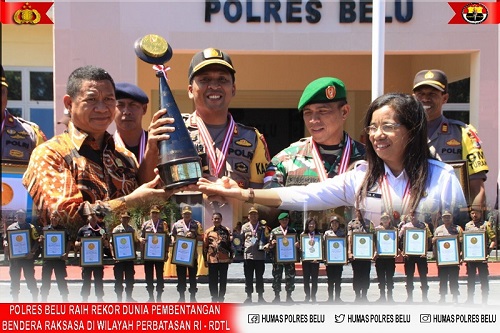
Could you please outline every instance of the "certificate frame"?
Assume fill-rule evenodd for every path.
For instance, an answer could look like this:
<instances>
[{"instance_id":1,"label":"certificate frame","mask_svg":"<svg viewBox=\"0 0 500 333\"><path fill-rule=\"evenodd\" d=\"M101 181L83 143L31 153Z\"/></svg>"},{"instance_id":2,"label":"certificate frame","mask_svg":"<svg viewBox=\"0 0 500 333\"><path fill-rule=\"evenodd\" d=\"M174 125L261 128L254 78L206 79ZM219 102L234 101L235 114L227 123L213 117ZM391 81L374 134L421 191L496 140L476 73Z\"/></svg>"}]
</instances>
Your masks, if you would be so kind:
<instances>
[{"instance_id":1,"label":"certificate frame","mask_svg":"<svg viewBox=\"0 0 500 333\"><path fill-rule=\"evenodd\" d=\"M134 260L136 259L135 248L135 244L134 240L133 233L129 232L125 232L123 233L112 233L112 239L113 249L115 260L119 261Z\"/></svg>"},{"instance_id":2,"label":"certificate frame","mask_svg":"<svg viewBox=\"0 0 500 333\"><path fill-rule=\"evenodd\" d=\"M376 247L378 256L391 257L397 257L398 241L398 235L397 230L392 229L384 230L376 230ZM382 246L382 242L385 242L384 246Z\"/></svg>"},{"instance_id":3,"label":"certificate frame","mask_svg":"<svg viewBox=\"0 0 500 333\"><path fill-rule=\"evenodd\" d=\"M487 260L486 248L487 246L486 237L486 233L483 229L483 231L464 231L463 234L462 250L463 256L463 260L467 262L470 261L483 261Z\"/></svg>"},{"instance_id":4,"label":"certificate frame","mask_svg":"<svg viewBox=\"0 0 500 333\"><path fill-rule=\"evenodd\" d=\"M7 230L7 235L9 251L9 259L17 259L26 258L30 254L31 250L31 243L30 230L26 229L19 229L15 230Z\"/></svg>"},{"instance_id":5,"label":"certificate frame","mask_svg":"<svg viewBox=\"0 0 500 333\"><path fill-rule=\"evenodd\" d=\"M145 232L144 260L160 261L164 261L166 253L166 239L167 235L164 233ZM156 246L160 246L159 250L155 250ZM155 244L159 243L159 245Z\"/></svg>"},{"instance_id":6,"label":"certificate frame","mask_svg":"<svg viewBox=\"0 0 500 333\"><path fill-rule=\"evenodd\" d=\"M60 259L66 252L66 232L63 230L44 230L43 233L44 237L43 244L43 259Z\"/></svg>"},{"instance_id":7,"label":"certificate frame","mask_svg":"<svg viewBox=\"0 0 500 333\"><path fill-rule=\"evenodd\" d=\"M80 264L82 267L99 266L103 266L103 244L102 237L85 237L81 239L80 260Z\"/></svg>"},{"instance_id":8,"label":"certificate frame","mask_svg":"<svg viewBox=\"0 0 500 333\"><path fill-rule=\"evenodd\" d=\"M190 238L179 236L176 239L175 244L173 248L172 254L172 258L171 262L176 265L186 266L193 267L195 262L195 254L197 250L197 238Z\"/></svg>"},{"instance_id":9,"label":"certificate frame","mask_svg":"<svg viewBox=\"0 0 500 333\"><path fill-rule=\"evenodd\" d=\"M438 266L454 266L460 264L458 235L450 235L448 236L440 236L436 237L436 241L435 245L436 249L436 260Z\"/></svg>"},{"instance_id":10,"label":"certificate frame","mask_svg":"<svg viewBox=\"0 0 500 333\"><path fill-rule=\"evenodd\" d=\"M334 264L340 264L342 265L347 264L347 240L345 237L329 236L325 236L325 264L329 265ZM333 248L339 250L329 250ZM337 256L338 253L341 256Z\"/></svg>"},{"instance_id":11,"label":"certificate frame","mask_svg":"<svg viewBox=\"0 0 500 333\"><path fill-rule=\"evenodd\" d=\"M422 256L427 255L427 230L418 228L406 228L404 231L404 254L412 256Z\"/></svg>"},{"instance_id":12,"label":"certificate frame","mask_svg":"<svg viewBox=\"0 0 500 333\"><path fill-rule=\"evenodd\" d=\"M358 260L372 260L374 256L374 233L353 232L352 237L352 251L353 259ZM365 250L364 245L367 242L369 242L368 246Z\"/></svg>"},{"instance_id":13,"label":"certificate frame","mask_svg":"<svg viewBox=\"0 0 500 333\"><path fill-rule=\"evenodd\" d=\"M275 235L276 240L275 253L274 259L276 263L294 263L298 261L297 251L295 246L296 236L295 234L290 234L284 235ZM288 249L291 245L292 249Z\"/></svg>"},{"instance_id":14,"label":"certificate frame","mask_svg":"<svg viewBox=\"0 0 500 333\"><path fill-rule=\"evenodd\" d=\"M27 217L32 216L35 208L32 198L26 189L22 184L22 178L27 168L27 164L14 164L19 162L2 162L1 164L2 172L1 170L2 186L2 214L5 216L13 215L17 210L22 209L26 212Z\"/></svg>"},{"instance_id":15,"label":"certificate frame","mask_svg":"<svg viewBox=\"0 0 500 333\"><path fill-rule=\"evenodd\" d=\"M448 164L453 167L455 174L459 180L460 183L462 187L465 198L466 198L467 204L470 204L470 196L469 177L467 163L467 161L463 160L454 160L450 161L445 161L446 164Z\"/></svg>"},{"instance_id":16,"label":"certificate frame","mask_svg":"<svg viewBox=\"0 0 500 333\"><path fill-rule=\"evenodd\" d=\"M308 234L300 234L300 240L302 255L302 261L323 261L323 240L321 234L315 234L313 237L313 245L310 244L310 238Z\"/></svg>"}]
</instances>

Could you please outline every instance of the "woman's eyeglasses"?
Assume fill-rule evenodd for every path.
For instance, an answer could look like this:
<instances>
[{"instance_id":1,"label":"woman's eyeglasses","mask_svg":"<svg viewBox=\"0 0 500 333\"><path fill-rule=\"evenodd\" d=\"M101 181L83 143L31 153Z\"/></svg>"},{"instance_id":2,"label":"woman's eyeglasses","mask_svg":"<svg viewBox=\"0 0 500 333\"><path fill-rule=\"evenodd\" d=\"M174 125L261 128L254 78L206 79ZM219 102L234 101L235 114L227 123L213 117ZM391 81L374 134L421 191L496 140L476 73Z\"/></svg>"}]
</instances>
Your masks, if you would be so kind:
<instances>
[{"instance_id":1,"label":"woman's eyeglasses","mask_svg":"<svg viewBox=\"0 0 500 333\"><path fill-rule=\"evenodd\" d=\"M373 125L365 127L364 130L368 135L372 135L376 133L379 129L385 134L392 133L399 127L401 126L401 124L395 123L386 123L388 124L383 124L379 126L375 126Z\"/></svg>"}]
</instances>

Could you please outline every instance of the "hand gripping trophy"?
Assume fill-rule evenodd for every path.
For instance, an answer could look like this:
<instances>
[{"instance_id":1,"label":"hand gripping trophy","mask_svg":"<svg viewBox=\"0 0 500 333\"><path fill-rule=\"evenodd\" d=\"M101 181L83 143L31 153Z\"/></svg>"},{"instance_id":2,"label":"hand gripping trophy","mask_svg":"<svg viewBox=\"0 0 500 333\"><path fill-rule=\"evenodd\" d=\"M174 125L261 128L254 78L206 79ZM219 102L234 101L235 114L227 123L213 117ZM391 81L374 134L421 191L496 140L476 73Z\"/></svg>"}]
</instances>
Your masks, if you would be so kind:
<instances>
[{"instance_id":1,"label":"hand gripping trophy","mask_svg":"<svg viewBox=\"0 0 500 333\"><path fill-rule=\"evenodd\" d=\"M154 65L153 67L156 71L156 75L159 79L160 103L160 108L168 110L164 117L174 118L174 122L171 126L175 126L175 131L170 134L170 139L158 142L159 152L159 160L158 167L161 179L164 183L166 189L173 189L196 183L202 174L201 161L182 118L181 114L173 96L167 81L166 71L169 70L164 65L173 55L172 49L165 39L158 35L150 34L137 40L134 46L136 54L141 60Z\"/></svg>"}]
</instances>

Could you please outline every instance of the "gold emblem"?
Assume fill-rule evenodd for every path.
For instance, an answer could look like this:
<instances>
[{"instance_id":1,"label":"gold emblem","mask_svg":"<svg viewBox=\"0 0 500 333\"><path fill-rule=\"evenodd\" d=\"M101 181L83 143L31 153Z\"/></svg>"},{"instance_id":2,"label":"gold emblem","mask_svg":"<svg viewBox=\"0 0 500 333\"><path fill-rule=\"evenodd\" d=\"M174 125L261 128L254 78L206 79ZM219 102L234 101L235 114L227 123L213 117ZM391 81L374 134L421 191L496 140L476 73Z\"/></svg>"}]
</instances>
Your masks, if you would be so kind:
<instances>
[{"instance_id":1,"label":"gold emblem","mask_svg":"<svg viewBox=\"0 0 500 333\"><path fill-rule=\"evenodd\" d=\"M240 239L239 238L235 238L233 241L233 242L235 246L239 246L241 243Z\"/></svg>"},{"instance_id":2,"label":"gold emblem","mask_svg":"<svg viewBox=\"0 0 500 333\"><path fill-rule=\"evenodd\" d=\"M16 236L15 240L18 242L20 242L24 239L23 238L21 235L17 235L19 236Z\"/></svg>"},{"instance_id":3,"label":"gold emblem","mask_svg":"<svg viewBox=\"0 0 500 333\"><path fill-rule=\"evenodd\" d=\"M247 140L245 139L241 139L235 142L235 144L239 146L247 147L251 147L253 145Z\"/></svg>"},{"instance_id":4,"label":"gold emblem","mask_svg":"<svg viewBox=\"0 0 500 333\"><path fill-rule=\"evenodd\" d=\"M93 250L95 247L96 246L92 243L90 243L89 245L88 243L88 248L89 250Z\"/></svg>"},{"instance_id":5,"label":"gold emblem","mask_svg":"<svg viewBox=\"0 0 500 333\"><path fill-rule=\"evenodd\" d=\"M1 191L2 202L1 205L4 206L8 205L13 199L14 197L14 191L10 185L2 182L2 186Z\"/></svg>"},{"instance_id":6,"label":"gold emblem","mask_svg":"<svg viewBox=\"0 0 500 333\"><path fill-rule=\"evenodd\" d=\"M203 55L205 59L216 58L223 58L222 53L220 50L212 48L208 48L203 51Z\"/></svg>"},{"instance_id":7,"label":"gold emblem","mask_svg":"<svg viewBox=\"0 0 500 333\"><path fill-rule=\"evenodd\" d=\"M428 71L424 76L425 79L430 79L434 78L434 74L430 71Z\"/></svg>"},{"instance_id":8,"label":"gold emblem","mask_svg":"<svg viewBox=\"0 0 500 333\"><path fill-rule=\"evenodd\" d=\"M391 237L387 234L384 235L384 240L388 241L390 238Z\"/></svg>"},{"instance_id":9,"label":"gold emblem","mask_svg":"<svg viewBox=\"0 0 500 333\"><path fill-rule=\"evenodd\" d=\"M336 88L333 86L328 86L325 90L326 97L329 99L334 99L336 95Z\"/></svg>"},{"instance_id":10,"label":"gold emblem","mask_svg":"<svg viewBox=\"0 0 500 333\"><path fill-rule=\"evenodd\" d=\"M340 244L338 242L334 242L333 244L333 248L337 249L338 247L339 249Z\"/></svg>"},{"instance_id":11,"label":"gold emblem","mask_svg":"<svg viewBox=\"0 0 500 333\"><path fill-rule=\"evenodd\" d=\"M57 237L56 236L52 236L51 238L51 242L54 243L58 242L57 241Z\"/></svg>"},{"instance_id":12,"label":"gold emblem","mask_svg":"<svg viewBox=\"0 0 500 333\"><path fill-rule=\"evenodd\" d=\"M156 235L152 237L152 242L151 240L152 244L157 244L158 242L159 241L157 236Z\"/></svg>"},{"instance_id":13,"label":"gold emblem","mask_svg":"<svg viewBox=\"0 0 500 333\"><path fill-rule=\"evenodd\" d=\"M365 244L366 243L366 239L364 238L360 238L359 243L361 244Z\"/></svg>"},{"instance_id":14,"label":"gold emblem","mask_svg":"<svg viewBox=\"0 0 500 333\"><path fill-rule=\"evenodd\" d=\"M476 244L478 241L479 240L475 237L472 237L470 241L472 244Z\"/></svg>"},{"instance_id":15,"label":"gold emblem","mask_svg":"<svg viewBox=\"0 0 500 333\"><path fill-rule=\"evenodd\" d=\"M168 44L166 40L162 37L158 35L153 34L149 34L142 38L140 42L140 47L143 52L147 55L151 57L158 58L162 56L167 52L168 48Z\"/></svg>"},{"instance_id":16,"label":"gold emblem","mask_svg":"<svg viewBox=\"0 0 500 333\"><path fill-rule=\"evenodd\" d=\"M286 248L289 244L289 242L287 238L284 238L283 240L283 244Z\"/></svg>"},{"instance_id":17,"label":"gold emblem","mask_svg":"<svg viewBox=\"0 0 500 333\"><path fill-rule=\"evenodd\" d=\"M31 7L27 1L26 4L22 6L24 7L23 8L16 11L13 17L14 21L18 24L35 24L39 23L41 19L41 15L40 14L37 10L33 9L31 9Z\"/></svg>"},{"instance_id":18,"label":"gold emblem","mask_svg":"<svg viewBox=\"0 0 500 333\"><path fill-rule=\"evenodd\" d=\"M450 247L450 243L449 242L445 242L443 246L445 249L449 249Z\"/></svg>"},{"instance_id":19,"label":"gold emblem","mask_svg":"<svg viewBox=\"0 0 500 333\"><path fill-rule=\"evenodd\" d=\"M315 244L315 240L314 239L310 239L312 240L309 240L309 245L312 246Z\"/></svg>"},{"instance_id":20,"label":"gold emblem","mask_svg":"<svg viewBox=\"0 0 500 333\"><path fill-rule=\"evenodd\" d=\"M309 249L310 253L314 253L315 252L315 248L314 247L310 247Z\"/></svg>"},{"instance_id":21,"label":"gold emblem","mask_svg":"<svg viewBox=\"0 0 500 333\"><path fill-rule=\"evenodd\" d=\"M450 139L452 140L449 140L445 143L449 146L459 146L461 145L461 141L460 143L459 141L455 139Z\"/></svg>"},{"instance_id":22,"label":"gold emblem","mask_svg":"<svg viewBox=\"0 0 500 333\"><path fill-rule=\"evenodd\" d=\"M121 244L124 245L128 242L127 241L125 238L122 238L120 241Z\"/></svg>"},{"instance_id":23,"label":"gold emblem","mask_svg":"<svg viewBox=\"0 0 500 333\"><path fill-rule=\"evenodd\" d=\"M182 243L181 247L183 248L181 249L187 249L188 245L187 243Z\"/></svg>"},{"instance_id":24,"label":"gold emblem","mask_svg":"<svg viewBox=\"0 0 500 333\"><path fill-rule=\"evenodd\" d=\"M415 240L419 239L419 234L415 233L412 235L413 240L414 239Z\"/></svg>"}]
</instances>

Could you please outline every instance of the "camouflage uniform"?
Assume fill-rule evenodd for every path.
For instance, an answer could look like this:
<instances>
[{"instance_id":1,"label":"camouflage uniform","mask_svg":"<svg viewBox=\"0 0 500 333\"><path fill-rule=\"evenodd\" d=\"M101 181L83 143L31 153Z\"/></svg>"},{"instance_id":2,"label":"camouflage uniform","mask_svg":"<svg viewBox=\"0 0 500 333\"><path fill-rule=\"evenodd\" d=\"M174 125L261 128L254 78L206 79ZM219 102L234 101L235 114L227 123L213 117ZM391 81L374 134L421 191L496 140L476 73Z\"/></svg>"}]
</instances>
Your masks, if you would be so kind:
<instances>
[{"instance_id":1,"label":"camouflage uniform","mask_svg":"<svg viewBox=\"0 0 500 333\"><path fill-rule=\"evenodd\" d=\"M265 264L266 254L264 250L262 250L263 246L268 243L269 237L269 229L266 225L266 221L260 220L254 235L254 228L250 222L245 223L242 227L241 233L244 235L244 264L245 286L245 291L247 294L252 294L254 290L253 283L254 271L255 273L255 289L258 294L262 294L264 291L264 285L263 276L265 269ZM253 237L256 237L255 241L252 240Z\"/></svg>"},{"instance_id":2,"label":"camouflage uniform","mask_svg":"<svg viewBox=\"0 0 500 333\"><path fill-rule=\"evenodd\" d=\"M295 275L296 277L295 263L273 263L273 267L272 272L273 278L272 287L274 292L279 294L281 290L281 286L283 275L283 269L285 272L285 289L288 295L295 290ZM280 227L275 227L277 228L272 229L270 236L270 242L275 239L277 235L284 235ZM288 224L287 230L287 234L297 234L297 231L292 227Z\"/></svg>"},{"instance_id":3,"label":"camouflage uniform","mask_svg":"<svg viewBox=\"0 0 500 333\"><path fill-rule=\"evenodd\" d=\"M287 148L283 150L273 157L266 171L264 182L264 188L287 187L297 185L306 185L310 183L315 183L320 181L317 169L313 159L313 148L312 137L307 137L293 143ZM344 138L336 150L326 151L319 148L323 164L327 172L328 178L331 178L338 174L341 159L345 144L345 138L346 134L344 131ZM290 212L291 216L291 224L299 230L302 230L302 224L305 219L315 216L317 217L318 225L321 229L322 224L326 222L326 217L331 215L331 211L309 211L306 217L303 216L304 212ZM353 140L350 158L350 163L363 159L365 152L365 148L363 144ZM338 213L343 216L343 209Z\"/></svg>"}]
</instances>

